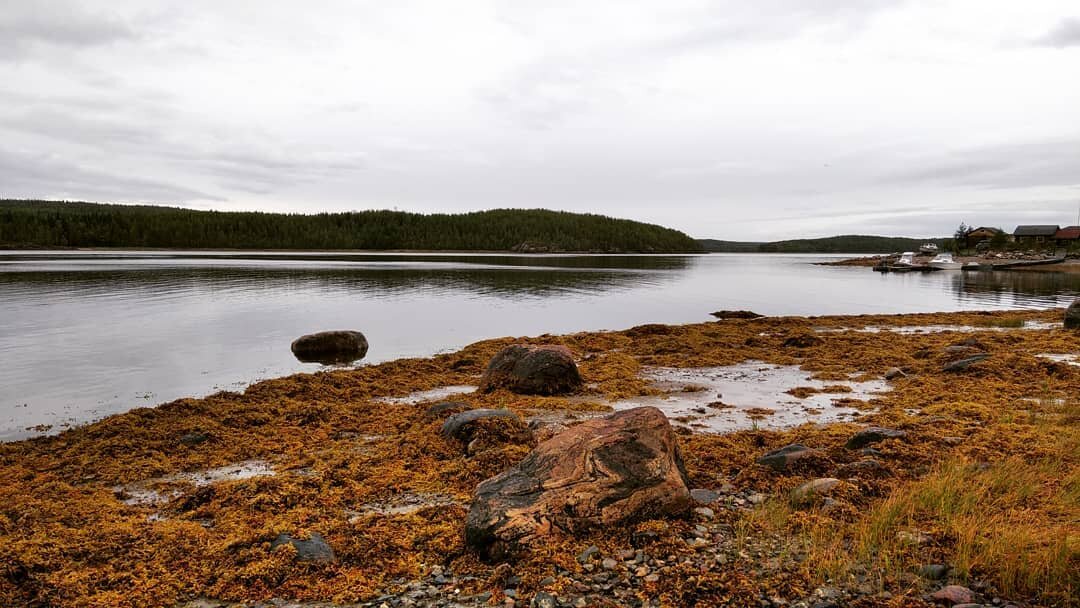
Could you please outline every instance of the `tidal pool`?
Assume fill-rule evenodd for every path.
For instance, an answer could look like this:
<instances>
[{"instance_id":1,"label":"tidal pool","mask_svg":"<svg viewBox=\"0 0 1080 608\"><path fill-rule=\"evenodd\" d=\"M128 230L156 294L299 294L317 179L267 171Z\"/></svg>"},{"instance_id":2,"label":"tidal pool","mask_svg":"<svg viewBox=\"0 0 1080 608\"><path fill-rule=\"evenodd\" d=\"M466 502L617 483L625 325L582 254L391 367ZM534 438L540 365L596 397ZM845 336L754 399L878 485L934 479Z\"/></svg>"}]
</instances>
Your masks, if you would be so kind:
<instances>
[{"instance_id":1,"label":"tidal pool","mask_svg":"<svg viewBox=\"0 0 1080 608\"><path fill-rule=\"evenodd\" d=\"M805 423L825 423L854 418L870 407L869 400L891 389L884 379L865 381L821 381L796 366L780 366L757 361L747 361L733 366L698 368L649 368L642 374L665 393L661 395L638 397L612 402L612 408L619 410L642 406L654 406L663 411L673 422L700 432L721 433L750 428L776 429L796 426Z\"/></svg>"}]
</instances>

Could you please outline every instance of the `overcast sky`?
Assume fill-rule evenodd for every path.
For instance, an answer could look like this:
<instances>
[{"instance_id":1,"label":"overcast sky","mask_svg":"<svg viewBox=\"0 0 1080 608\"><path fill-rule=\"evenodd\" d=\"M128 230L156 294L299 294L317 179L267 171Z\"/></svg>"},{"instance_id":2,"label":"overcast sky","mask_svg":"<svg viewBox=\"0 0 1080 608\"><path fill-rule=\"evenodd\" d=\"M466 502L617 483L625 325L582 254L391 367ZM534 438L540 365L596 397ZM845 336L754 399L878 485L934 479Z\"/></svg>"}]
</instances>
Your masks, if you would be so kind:
<instances>
[{"instance_id":1,"label":"overcast sky","mask_svg":"<svg viewBox=\"0 0 1080 608\"><path fill-rule=\"evenodd\" d=\"M164 203L197 208L312 212L388 208L422 212L452 212L501 207L536 207L595 212L669 225L697 237L751 240L858 233L922 236L951 234L958 224L1075 223L1080 202L1080 3L1076 0L894 0L570 1L183 1L169 2L0 0L0 196Z\"/></svg>"}]
</instances>

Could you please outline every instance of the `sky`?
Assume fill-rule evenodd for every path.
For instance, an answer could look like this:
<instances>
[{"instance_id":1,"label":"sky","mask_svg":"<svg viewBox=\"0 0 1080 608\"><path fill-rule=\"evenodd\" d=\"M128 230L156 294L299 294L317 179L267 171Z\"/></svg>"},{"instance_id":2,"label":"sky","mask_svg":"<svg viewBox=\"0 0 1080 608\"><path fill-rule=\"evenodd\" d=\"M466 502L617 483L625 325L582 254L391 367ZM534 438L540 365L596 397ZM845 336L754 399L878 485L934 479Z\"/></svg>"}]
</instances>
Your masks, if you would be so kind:
<instances>
[{"instance_id":1,"label":"sky","mask_svg":"<svg viewBox=\"0 0 1080 608\"><path fill-rule=\"evenodd\" d=\"M854 233L917 236L951 235L961 221L974 225L1075 224L1080 206L1080 3L1075 0L797 0L637 1L631 0L377 1L106 1L0 0L0 197L155 203L203 209L308 212L394 209L427 213L514 207L591 212L667 225L699 238L766 240Z\"/></svg>"}]
</instances>

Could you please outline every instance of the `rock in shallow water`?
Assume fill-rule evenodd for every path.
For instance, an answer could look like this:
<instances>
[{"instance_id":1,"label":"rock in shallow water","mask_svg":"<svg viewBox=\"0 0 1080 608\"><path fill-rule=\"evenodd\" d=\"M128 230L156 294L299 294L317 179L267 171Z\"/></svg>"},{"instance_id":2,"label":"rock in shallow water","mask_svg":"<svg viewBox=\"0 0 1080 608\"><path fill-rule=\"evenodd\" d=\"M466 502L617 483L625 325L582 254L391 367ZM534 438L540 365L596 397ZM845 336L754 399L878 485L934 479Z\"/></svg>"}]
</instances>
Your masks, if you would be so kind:
<instances>
[{"instance_id":1,"label":"rock in shallow water","mask_svg":"<svg viewBox=\"0 0 1080 608\"><path fill-rule=\"evenodd\" d=\"M361 332L348 330L336 330L320 332L302 336L291 343L291 350L299 361L325 363L348 362L362 359L368 351L368 343L365 337Z\"/></svg>"},{"instance_id":2,"label":"rock in shallow water","mask_svg":"<svg viewBox=\"0 0 1080 608\"><path fill-rule=\"evenodd\" d=\"M466 541L486 559L502 559L553 533L574 533L598 526L610 526L655 516L686 513L691 503L686 475L673 430L663 413L654 407L640 407L584 422L540 444L520 464L480 484L466 520Z\"/></svg>"},{"instance_id":3,"label":"rock in shallow water","mask_svg":"<svg viewBox=\"0 0 1080 608\"><path fill-rule=\"evenodd\" d=\"M765 316L749 310L722 310L710 313L714 317L721 320L734 319L756 319Z\"/></svg>"},{"instance_id":4,"label":"rock in shallow water","mask_svg":"<svg viewBox=\"0 0 1080 608\"><path fill-rule=\"evenodd\" d=\"M571 393L580 389L584 384L569 348L559 346L535 346L513 345L503 349L492 358L481 379L479 387L480 392L490 392L501 387L520 394L551 395Z\"/></svg>"}]
</instances>

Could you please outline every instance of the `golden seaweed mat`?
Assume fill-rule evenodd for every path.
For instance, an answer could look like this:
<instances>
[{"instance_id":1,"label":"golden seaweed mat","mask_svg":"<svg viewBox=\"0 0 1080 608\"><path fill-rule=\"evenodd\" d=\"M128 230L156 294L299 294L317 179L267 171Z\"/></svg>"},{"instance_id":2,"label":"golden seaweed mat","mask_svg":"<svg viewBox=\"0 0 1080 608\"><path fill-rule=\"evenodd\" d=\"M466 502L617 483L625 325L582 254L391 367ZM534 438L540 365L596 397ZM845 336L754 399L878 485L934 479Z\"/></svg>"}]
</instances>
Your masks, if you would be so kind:
<instances>
[{"instance_id":1,"label":"golden seaweed mat","mask_svg":"<svg viewBox=\"0 0 1080 608\"><path fill-rule=\"evenodd\" d=\"M576 555L593 543L609 555L628 548L633 531L655 531L654 552L672 557L660 578L638 583L635 594L668 605L757 605L760 597L802 598L823 582L870 571L872 587L890 593L871 596L861 605L912 605L927 588L912 572L924 563L950 563L963 577L1011 598L1039 605L1073 605L1080 578L1078 427L1080 369L1067 357L1080 352L1080 335L1060 328L1061 310L878 316L760 318L675 326L647 325L624 331L487 340L450 354L267 380L238 393L227 392L135 410L53 436L0 445L0 606L175 606L196 596L235 601L279 598L347 603L369 599L428 573L435 566L473 577L462 593L492 591L497 602L508 570L480 562L463 544L463 520L475 485L524 457L530 446L498 443L471 456L438 432L441 421L424 415L429 404L385 398L475 383L491 355L511 343L562 344L573 351L589 388L585 396L538 398L506 393L453 395L474 407L506 407L526 417L544 413L567 423L610 409L612 401L659 393L642 374L647 367L723 367L749 361L798 366L820 381L881 378L893 366L906 370L851 421L774 430L751 428L727 434L681 433L680 444L694 488L727 486L770 497L759 505L718 510L716 523L733 532L731 558L703 565L686 539L693 520L646 521L622 530L603 530L577 538L559 537L509 565L525 599L541 587L554 594L571 588L570 577L552 573L582 571ZM796 486L865 457L842 446L848 437L868 423L905 430L908 438L875 445L888 476L845 479L827 506L795 508L785 498ZM334 548L335 562L299 562L290 547L271 550L270 543L281 533L302 537L318 532ZM823 456L782 474L754 464L761 453L792 443L811 445ZM961 373L942 372L946 347L974 339L991 357ZM918 534L933 542L907 542Z\"/></svg>"}]
</instances>

